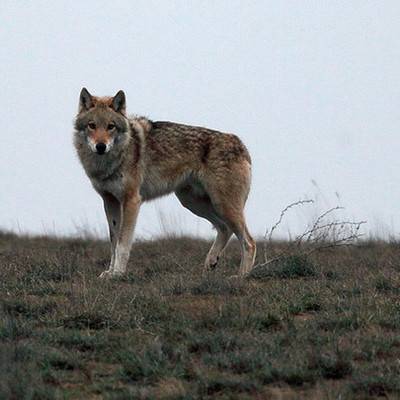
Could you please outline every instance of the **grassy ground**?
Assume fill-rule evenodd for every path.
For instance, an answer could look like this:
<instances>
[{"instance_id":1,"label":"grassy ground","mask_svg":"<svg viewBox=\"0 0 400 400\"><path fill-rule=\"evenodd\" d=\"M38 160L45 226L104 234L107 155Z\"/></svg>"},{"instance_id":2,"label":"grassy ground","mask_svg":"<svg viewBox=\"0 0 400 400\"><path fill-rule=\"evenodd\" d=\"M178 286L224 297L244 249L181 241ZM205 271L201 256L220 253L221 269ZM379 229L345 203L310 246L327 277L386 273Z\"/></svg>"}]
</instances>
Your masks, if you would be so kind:
<instances>
[{"instance_id":1,"label":"grassy ground","mask_svg":"<svg viewBox=\"0 0 400 400\"><path fill-rule=\"evenodd\" d=\"M373 242L349 249L339 248L307 258L292 257L247 281L227 280L238 269L239 251L236 243L231 244L218 270L205 278L201 277L202 263L210 243L186 238L161 240L133 244L128 276L122 280L102 281L96 278L108 263L108 245L100 241L40 238L22 238L2 233L0 237L0 399L51 399L55 398L88 399L196 399L200 398L235 399L342 399L387 397L400 398L400 250L399 245ZM275 247L285 247L285 243L275 243Z\"/></svg>"}]
</instances>

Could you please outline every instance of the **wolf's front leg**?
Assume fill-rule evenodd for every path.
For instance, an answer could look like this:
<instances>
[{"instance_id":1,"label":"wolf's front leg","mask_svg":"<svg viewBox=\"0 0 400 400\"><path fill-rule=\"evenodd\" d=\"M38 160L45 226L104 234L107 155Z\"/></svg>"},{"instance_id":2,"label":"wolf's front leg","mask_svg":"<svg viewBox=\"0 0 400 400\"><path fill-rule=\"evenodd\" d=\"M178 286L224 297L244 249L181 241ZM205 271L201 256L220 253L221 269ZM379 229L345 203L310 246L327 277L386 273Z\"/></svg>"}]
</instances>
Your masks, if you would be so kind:
<instances>
[{"instance_id":1,"label":"wolf's front leg","mask_svg":"<svg viewBox=\"0 0 400 400\"><path fill-rule=\"evenodd\" d=\"M122 205L122 218L115 247L113 268L111 273L114 277L125 273L129 257L132 242L132 238L141 202L139 194L136 194L127 198Z\"/></svg>"},{"instance_id":2,"label":"wolf's front leg","mask_svg":"<svg viewBox=\"0 0 400 400\"><path fill-rule=\"evenodd\" d=\"M104 193L102 196L104 204L104 207L107 218L109 228L109 232L111 245L111 259L110 264L108 270L102 272L100 276L101 278L111 276L113 273L114 264L115 260L115 251L118 235L120 229L122 208L121 204L114 196L109 193Z\"/></svg>"}]
</instances>

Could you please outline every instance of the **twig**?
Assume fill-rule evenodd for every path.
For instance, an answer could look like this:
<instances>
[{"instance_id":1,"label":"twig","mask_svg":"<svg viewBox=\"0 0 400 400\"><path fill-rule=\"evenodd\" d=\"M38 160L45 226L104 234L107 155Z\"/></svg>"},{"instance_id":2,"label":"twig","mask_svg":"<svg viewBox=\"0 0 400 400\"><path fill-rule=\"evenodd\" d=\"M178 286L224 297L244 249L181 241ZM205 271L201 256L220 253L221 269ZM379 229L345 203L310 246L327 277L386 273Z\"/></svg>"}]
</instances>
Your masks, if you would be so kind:
<instances>
[{"instance_id":1,"label":"twig","mask_svg":"<svg viewBox=\"0 0 400 400\"><path fill-rule=\"evenodd\" d=\"M277 222L273 225L269 234L268 239L270 241L272 237L272 235L276 228L279 226L283 219L287 211L296 206L305 204L310 203L314 203L314 200L308 199L306 200L300 200L296 202L289 204L286 208L281 211L280 217ZM268 232L267 230L266 234Z\"/></svg>"},{"instance_id":2,"label":"twig","mask_svg":"<svg viewBox=\"0 0 400 400\"><path fill-rule=\"evenodd\" d=\"M309 232L310 233L307 239L308 242L311 238L314 230L319 224L326 216L335 211L344 209L344 208L340 206L337 206L330 209L323 213L318 217L317 218Z\"/></svg>"},{"instance_id":3,"label":"twig","mask_svg":"<svg viewBox=\"0 0 400 400\"><path fill-rule=\"evenodd\" d=\"M290 209L299 205L307 204L310 203L314 203L314 200L310 199L305 199L307 200L300 200L292 203L285 207L281 212L280 216L278 220L272 227L270 231L269 231L267 227L264 237L264 244L263 248L264 258L267 263L267 243L271 242L273 233L281 223L285 215Z\"/></svg>"},{"instance_id":4,"label":"twig","mask_svg":"<svg viewBox=\"0 0 400 400\"><path fill-rule=\"evenodd\" d=\"M297 237L294 242L298 245L301 245L302 240L305 236L309 235L309 237L313 237L316 232L320 231L324 232L322 234L326 237L328 233L330 233L335 227L340 226L341 229L354 226L358 231L358 227L367 222L365 221L358 222L350 221L332 221L334 222L327 223L323 225L317 226L314 225L310 230L306 231ZM314 242L319 241L319 237L315 237ZM311 242L309 238L307 238L307 242Z\"/></svg>"}]
</instances>

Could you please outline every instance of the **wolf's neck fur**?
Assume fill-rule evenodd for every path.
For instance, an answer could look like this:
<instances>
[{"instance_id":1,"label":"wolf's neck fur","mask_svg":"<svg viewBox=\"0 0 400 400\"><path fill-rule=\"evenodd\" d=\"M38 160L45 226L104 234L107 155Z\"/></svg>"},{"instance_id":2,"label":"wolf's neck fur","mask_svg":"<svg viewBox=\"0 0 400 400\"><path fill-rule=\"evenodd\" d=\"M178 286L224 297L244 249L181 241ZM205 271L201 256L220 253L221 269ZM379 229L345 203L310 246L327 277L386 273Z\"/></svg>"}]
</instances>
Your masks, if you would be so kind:
<instances>
[{"instance_id":1,"label":"wolf's neck fur","mask_svg":"<svg viewBox=\"0 0 400 400\"><path fill-rule=\"evenodd\" d=\"M114 147L110 152L100 156L89 149L88 146L83 146L78 150L82 163L87 174L92 179L103 181L105 180L119 178L120 172L125 163L131 163L140 169L143 158L143 153L145 149L145 137L152 127L151 121L144 117L136 116L132 116L128 118L128 138L124 144L120 147Z\"/></svg>"},{"instance_id":2,"label":"wolf's neck fur","mask_svg":"<svg viewBox=\"0 0 400 400\"><path fill-rule=\"evenodd\" d=\"M92 152L88 154L84 161L84 166L86 171L90 177L99 180L105 180L115 178L122 165L125 161L125 154L121 151L116 154L116 152L111 152L100 156Z\"/></svg>"},{"instance_id":3,"label":"wolf's neck fur","mask_svg":"<svg viewBox=\"0 0 400 400\"><path fill-rule=\"evenodd\" d=\"M95 153L86 145L80 145L78 148L78 153L83 166L88 176L92 179L103 181L117 177L118 173L122 166L127 160L127 152L124 151L124 148L114 148L108 153L101 155ZM131 141L131 134L129 138L124 147L129 145Z\"/></svg>"}]
</instances>

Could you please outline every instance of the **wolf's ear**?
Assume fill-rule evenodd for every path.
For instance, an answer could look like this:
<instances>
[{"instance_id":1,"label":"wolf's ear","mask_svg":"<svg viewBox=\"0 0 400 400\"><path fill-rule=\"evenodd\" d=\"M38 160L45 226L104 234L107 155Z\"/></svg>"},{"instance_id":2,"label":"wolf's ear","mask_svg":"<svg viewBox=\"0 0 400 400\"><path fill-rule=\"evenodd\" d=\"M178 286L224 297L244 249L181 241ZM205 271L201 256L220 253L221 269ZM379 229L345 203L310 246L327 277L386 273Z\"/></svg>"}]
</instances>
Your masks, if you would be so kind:
<instances>
[{"instance_id":1,"label":"wolf's ear","mask_svg":"<svg viewBox=\"0 0 400 400\"><path fill-rule=\"evenodd\" d=\"M93 98L86 88L82 88L80 95L79 108L79 112L86 111L93 107L94 105Z\"/></svg>"},{"instance_id":2,"label":"wolf's ear","mask_svg":"<svg viewBox=\"0 0 400 400\"><path fill-rule=\"evenodd\" d=\"M112 103L112 107L115 111L125 115L126 111L126 99L125 94L121 89L113 98Z\"/></svg>"}]
</instances>

